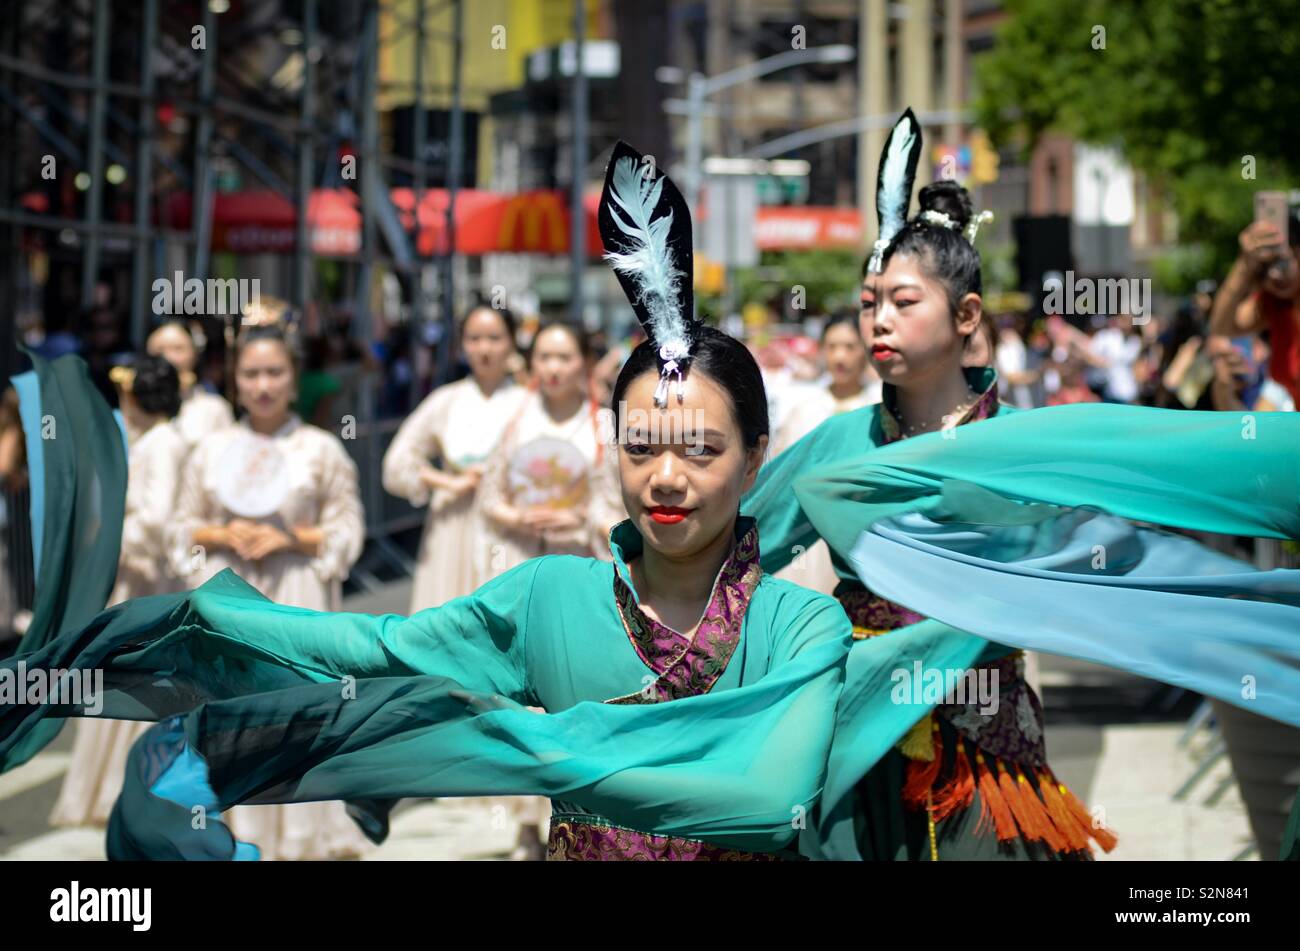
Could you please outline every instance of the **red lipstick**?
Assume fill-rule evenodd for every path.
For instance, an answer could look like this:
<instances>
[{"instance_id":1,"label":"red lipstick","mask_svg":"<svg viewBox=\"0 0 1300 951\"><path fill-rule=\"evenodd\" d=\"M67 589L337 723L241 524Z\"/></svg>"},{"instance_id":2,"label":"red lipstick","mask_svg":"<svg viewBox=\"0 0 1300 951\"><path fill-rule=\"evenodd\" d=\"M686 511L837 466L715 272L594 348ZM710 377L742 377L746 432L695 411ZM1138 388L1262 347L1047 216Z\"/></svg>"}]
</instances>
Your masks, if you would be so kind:
<instances>
[{"instance_id":1,"label":"red lipstick","mask_svg":"<svg viewBox=\"0 0 1300 951\"><path fill-rule=\"evenodd\" d=\"M871 348L871 356L878 361L882 361L890 358L896 355L897 351L889 347L878 344Z\"/></svg>"},{"instance_id":2,"label":"red lipstick","mask_svg":"<svg viewBox=\"0 0 1300 951\"><path fill-rule=\"evenodd\" d=\"M692 510L683 508L662 506L648 508L648 513L655 522L662 524L675 524L680 522L690 514Z\"/></svg>"}]
</instances>

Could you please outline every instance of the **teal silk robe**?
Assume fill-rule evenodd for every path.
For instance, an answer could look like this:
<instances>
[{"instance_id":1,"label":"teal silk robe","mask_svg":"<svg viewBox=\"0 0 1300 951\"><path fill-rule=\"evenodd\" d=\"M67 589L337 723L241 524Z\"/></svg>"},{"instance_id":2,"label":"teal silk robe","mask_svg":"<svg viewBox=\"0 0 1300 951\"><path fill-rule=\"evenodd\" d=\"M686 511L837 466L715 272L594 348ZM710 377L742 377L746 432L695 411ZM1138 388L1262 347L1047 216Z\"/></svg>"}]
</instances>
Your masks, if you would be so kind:
<instances>
[{"instance_id":1,"label":"teal silk robe","mask_svg":"<svg viewBox=\"0 0 1300 951\"><path fill-rule=\"evenodd\" d=\"M144 599L105 612L98 630L48 656L28 658L28 666L106 669L105 715L153 719L190 709L198 698L213 700L185 719L155 728L137 748L109 835L113 857L232 857L236 845L218 822L196 833L189 825L196 805L213 812L243 802L337 798L362 800L355 815L378 834L384 809L363 802L413 796L541 793L556 800L550 851L561 858L743 858L790 849L821 794L850 639L848 624L835 601L761 573L753 524L741 519L736 547L720 573L706 614L692 642L649 620L637 607L625 559L639 552L642 539L628 521L614 531L615 563L565 556L537 558L493 580L474 594L409 617L319 613L270 603L228 571L188 594Z\"/></svg>"}]
</instances>

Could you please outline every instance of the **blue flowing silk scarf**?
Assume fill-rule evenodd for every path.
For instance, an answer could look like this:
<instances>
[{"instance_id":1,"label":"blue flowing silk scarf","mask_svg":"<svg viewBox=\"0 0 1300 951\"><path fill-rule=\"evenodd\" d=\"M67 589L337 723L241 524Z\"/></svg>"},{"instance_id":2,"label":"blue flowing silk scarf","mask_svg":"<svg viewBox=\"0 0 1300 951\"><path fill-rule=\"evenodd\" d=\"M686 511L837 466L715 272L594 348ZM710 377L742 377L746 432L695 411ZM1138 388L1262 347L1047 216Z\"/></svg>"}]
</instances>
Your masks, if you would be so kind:
<instances>
[{"instance_id":1,"label":"blue flowing silk scarf","mask_svg":"<svg viewBox=\"0 0 1300 951\"><path fill-rule=\"evenodd\" d=\"M853 647L821 816L821 847L826 857L852 857L850 793L858 778L902 735L889 713L881 667L907 668L908 644L888 645L895 638L909 639L930 667L959 669L1020 647L1081 658L1191 689L1286 723L1300 727L1300 570L1259 571L1182 536L1133 524L1125 518L1189 529L1278 538L1300 538L1300 415L1276 413L1238 414L1173 412L1126 406L1091 405L1032 411L893 444L802 477L794 488L811 521L871 590L932 619ZM919 718L928 707L912 704L909 715Z\"/></svg>"}]
</instances>

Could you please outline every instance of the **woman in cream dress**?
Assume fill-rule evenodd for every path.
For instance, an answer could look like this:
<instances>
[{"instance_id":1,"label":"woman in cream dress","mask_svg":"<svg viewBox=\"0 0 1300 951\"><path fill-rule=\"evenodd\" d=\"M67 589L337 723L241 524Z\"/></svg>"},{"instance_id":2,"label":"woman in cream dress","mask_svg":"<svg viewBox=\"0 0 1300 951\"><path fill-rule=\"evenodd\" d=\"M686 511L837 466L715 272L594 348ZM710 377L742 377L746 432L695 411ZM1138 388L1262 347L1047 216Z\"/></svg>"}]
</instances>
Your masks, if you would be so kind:
<instances>
[{"instance_id":1,"label":"woman in cream dress","mask_svg":"<svg viewBox=\"0 0 1300 951\"><path fill-rule=\"evenodd\" d=\"M568 325L556 323L542 327L534 338L529 361L533 385L488 460L479 485L477 504L488 529L479 553L487 558L480 568L485 580L543 554L571 554L609 558L608 530L626 517L617 480L613 417L609 410L596 405L589 396L588 346L584 334ZM513 797L484 800L494 809L509 808L520 824L519 845L512 858L537 861L545 857L543 829L550 817L549 800L538 797Z\"/></svg>"},{"instance_id":2,"label":"woman in cream dress","mask_svg":"<svg viewBox=\"0 0 1300 951\"><path fill-rule=\"evenodd\" d=\"M532 388L488 460L479 486L478 505L488 525L487 544L479 549L486 557L485 578L494 577L526 560L545 554L571 554L609 558L607 530L626 516L616 484L608 479L613 423L612 413L590 399L587 343L583 334L566 324L552 323L542 328L535 337L530 358Z\"/></svg>"},{"instance_id":3,"label":"woman in cream dress","mask_svg":"<svg viewBox=\"0 0 1300 951\"><path fill-rule=\"evenodd\" d=\"M387 492L407 499L414 506L429 505L413 583L410 614L473 592L486 580L479 569L487 562L483 522L473 503L485 461L528 393L509 376L509 359L514 352L514 321L509 312L480 307L470 312L460 324L460 343L471 370L471 377L434 389L401 425L383 458L383 484Z\"/></svg>"},{"instance_id":4,"label":"woman in cream dress","mask_svg":"<svg viewBox=\"0 0 1300 951\"><path fill-rule=\"evenodd\" d=\"M110 605L132 598L177 591L183 587L172 570L166 555L166 530L174 514L178 482L188 450L174 419L180 405L177 370L162 357L142 357L131 367L115 367L110 374L119 391L119 402L128 430L137 434L129 441L128 478L117 581L109 600ZM54 826L105 826L121 789L126 758L132 743L151 725L148 721L78 719L69 769L49 821Z\"/></svg>"},{"instance_id":5,"label":"woman in cream dress","mask_svg":"<svg viewBox=\"0 0 1300 951\"><path fill-rule=\"evenodd\" d=\"M171 320L163 323L150 334L146 341L146 349L149 355L162 357L175 367L180 379L181 405L176 417L176 426L191 451L208 435L233 424L234 418L229 404L220 396L205 391L196 384L195 368L199 353L189 330L183 321Z\"/></svg>"},{"instance_id":6,"label":"woman in cream dress","mask_svg":"<svg viewBox=\"0 0 1300 951\"><path fill-rule=\"evenodd\" d=\"M868 354L858 328L857 314L846 314L829 319L823 330L820 345L830 382L828 386L817 389L791 408L778 430L772 443L771 456L776 456L832 416L880 401L881 382L868 362ZM825 542L820 541L799 555L786 567L777 572L778 577L829 595L838 583Z\"/></svg>"},{"instance_id":7,"label":"woman in cream dress","mask_svg":"<svg viewBox=\"0 0 1300 951\"><path fill-rule=\"evenodd\" d=\"M336 436L301 421L290 409L296 390L296 362L283 333L273 326L247 329L237 348L235 373L238 401L248 414L236 425L206 437L192 453L182 478L171 538L172 561L188 586L196 586L228 567L276 603L319 610L339 610L342 582L363 549L365 530L355 465ZM316 859L359 856L369 845L340 802L239 807L224 817L238 838L255 843L266 859Z\"/></svg>"}]
</instances>

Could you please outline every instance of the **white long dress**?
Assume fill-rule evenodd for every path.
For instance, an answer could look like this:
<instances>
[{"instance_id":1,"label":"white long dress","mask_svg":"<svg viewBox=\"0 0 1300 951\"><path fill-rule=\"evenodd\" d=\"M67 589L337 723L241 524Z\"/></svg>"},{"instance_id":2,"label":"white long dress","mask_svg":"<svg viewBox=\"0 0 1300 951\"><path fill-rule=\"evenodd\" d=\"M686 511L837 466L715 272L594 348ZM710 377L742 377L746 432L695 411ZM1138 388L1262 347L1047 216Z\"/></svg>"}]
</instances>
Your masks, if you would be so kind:
<instances>
[{"instance_id":1,"label":"white long dress","mask_svg":"<svg viewBox=\"0 0 1300 951\"><path fill-rule=\"evenodd\" d=\"M271 436L256 435L245 421L211 435L199 444L186 465L170 538L172 564L189 586L199 585L228 566L274 602L318 610L340 610L342 582L362 551L365 536L364 517L357 484L357 469L338 438L293 416ZM311 859L349 857L362 854L371 847L339 801L303 804L237 807L222 816L238 839L255 843L265 859ZM205 551L193 543L193 532L202 526L223 525L236 517L270 523L289 533L296 527L318 527L323 535L320 552L314 557L291 551L280 551L259 562L246 561L229 550ZM252 517L247 513L274 505L268 514Z\"/></svg>"},{"instance_id":2,"label":"white long dress","mask_svg":"<svg viewBox=\"0 0 1300 951\"><path fill-rule=\"evenodd\" d=\"M475 504L482 513L485 543L477 549L482 561L477 569L486 580L542 554L571 554L609 558L607 540L601 536L605 528L625 516L614 469L614 424L612 412L585 402L569 419L554 421L546 412L540 395L531 392L488 459ZM519 507L540 504L572 509L583 515L582 525L571 530L551 532L539 539L498 526L485 514L504 504ZM550 802L545 797L475 797L473 803L492 807L503 805L522 823L544 831L550 815Z\"/></svg>"},{"instance_id":3,"label":"white long dress","mask_svg":"<svg viewBox=\"0 0 1300 951\"><path fill-rule=\"evenodd\" d=\"M427 396L399 428L383 458L383 484L386 491L428 510L413 581L410 614L473 592L486 580L478 568L487 561L486 551L476 551L484 546L485 530L480 512L474 507L474 492L456 498L446 490L433 491L420 480L421 468L436 458L444 471L459 473L472 465L484 463L528 393L526 389L507 380L487 397L472 377L439 387Z\"/></svg>"},{"instance_id":4,"label":"white long dress","mask_svg":"<svg viewBox=\"0 0 1300 951\"><path fill-rule=\"evenodd\" d=\"M174 515L180 475L189 450L174 420L157 423L131 442L128 455L128 477L117 580L109 601L110 605L132 598L178 591L184 587L172 571L167 555L166 530ZM134 741L153 724L148 722L82 718L78 719L70 766L49 821L54 826L105 826L122 786L126 757Z\"/></svg>"},{"instance_id":5,"label":"white long dress","mask_svg":"<svg viewBox=\"0 0 1300 951\"><path fill-rule=\"evenodd\" d=\"M625 516L619 491L608 477L614 427L612 412L585 402L569 419L555 421L546 413L540 394L531 393L488 459L475 503L485 516L485 544L478 546L478 555L487 559L479 568L487 580L532 558L547 554L571 554L609 558L608 547L600 532L604 526ZM576 529L549 532L541 539L502 527L486 515L503 504L522 508L536 503L580 512L584 522Z\"/></svg>"},{"instance_id":6,"label":"white long dress","mask_svg":"<svg viewBox=\"0 0 1300 951\"><path fill-rule=\"evenodd\" d=\"M191 451L210 435L234 425L235 420L229 403L221 397L194 386L182 400L175 422Z\"/></svg>"},{"instance_id":7,"label":"white long dress","mask_svg":"<svg viewBox=\"0 0 1300 951\"><path fill-rule=\"evenodd\" d=\"M880 401L881 385L880 380L874 380L857 393L843 399L835 398L828 388L818 388L790 407L772 442L768 457L775 457L831 417ZM833 592L839 580L832 567L829 551L824 541L818 540L814 545L796 555L791 563L776 573L777 577L829 595Z\"/></svg>"}]
</instances>

